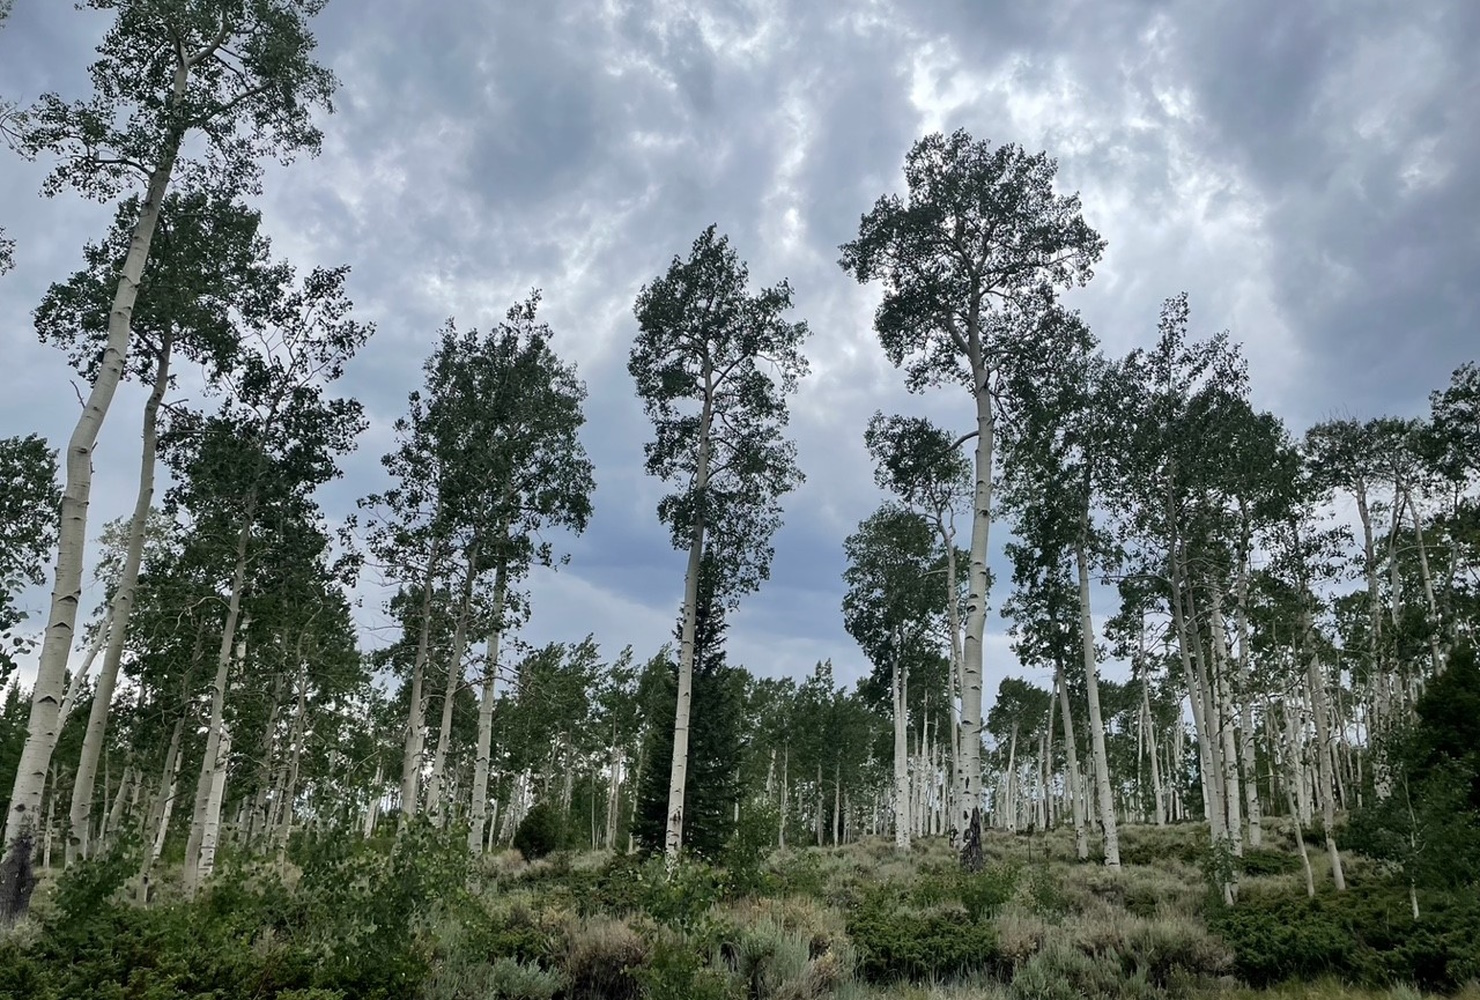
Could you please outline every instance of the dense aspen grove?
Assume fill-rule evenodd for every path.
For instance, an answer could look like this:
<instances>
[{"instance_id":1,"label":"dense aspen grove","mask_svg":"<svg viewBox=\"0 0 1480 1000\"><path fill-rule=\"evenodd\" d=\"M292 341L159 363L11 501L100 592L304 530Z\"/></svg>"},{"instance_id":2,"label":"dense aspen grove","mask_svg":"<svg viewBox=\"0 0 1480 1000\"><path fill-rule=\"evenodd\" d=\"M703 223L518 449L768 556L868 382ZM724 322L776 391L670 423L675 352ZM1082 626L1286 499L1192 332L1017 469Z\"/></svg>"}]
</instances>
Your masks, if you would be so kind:
<instances>
[{"instance_id":1,"label":"dense aspen grove","mask_svg":"<svg viewBox=\"0 0 1480 1000\"><path fill-rule=\"evenodd\" d=\"M672 583L673 636L661 649L611 648L571 610L569 638L540 648L521 640L534 575L553 571L592 518L596 469L581 444L586 386L532 292L503 315L438 330L374 486L353 511L324 509L321 492L368 423L341 376L374 331L348 296L349 265L304 269L277 254L255 208L263 161L315 153L336 80L315 58L311 24L324 0L87 0L114 15L84 96L0 109L17 150L55 166L46 185L116 205L115 220L34 307L36 334L67 355L84 393L69 440L0 437L0 925L0 996L142 995L293 996L864 996L931 987L944 996L1162 996L1332 974L1448 992L1480 978L1480 684L1473 653L1480 613L1480 367L1462 365L1416 418L1371 414L1294 427L1255 406L1236 332L1212 332L1174 288L1128 355L1108 355L1063 293L1089 282L1107 246L1047 155L957 132L923 136L904 158L904 187L866 206L839 248L841 271L878 293L876 340L910 390L956 401L953 423L880 412L856 431L873 462L879 505L844 539L838 611L855 644L834 659L868 666L850 688L829 659L803 677L766 677L726 658L727 618L769 579L774 536L805 470L787 433L788 401L806 388L808 330L785 279L764 287L713 225L686 248L652 248L653 275L634 302L628 372L650 426L645 469L667 489L656 511L687 567ZM94 447L123 380L146 386L133 512L103 525L88 520ZM1066 931L1113 896L1123 925L1172 936L1159 952L1132 933L1098 951ZM392 632L365 643L353 599L362 580L383 584ZM476 947L428 917L454 897L496 928ZM1342 906L1411 927L1406 952L1328 914ZM134 954L189 939L191 922L228 965ZM810 917L713 917L807 897ZM98 948L116 956L94 981L49 979L61 967L89 968ZM203 372L212 393L171 401L180 368ZM251 963L327 929L269 974ZM1009 633L1014 665L988 654L988 624ZM43 617L21 613L43 586L52 594ZM576 924L556 926L541 907L552 898Z\"/></svg>"}]
</instances>

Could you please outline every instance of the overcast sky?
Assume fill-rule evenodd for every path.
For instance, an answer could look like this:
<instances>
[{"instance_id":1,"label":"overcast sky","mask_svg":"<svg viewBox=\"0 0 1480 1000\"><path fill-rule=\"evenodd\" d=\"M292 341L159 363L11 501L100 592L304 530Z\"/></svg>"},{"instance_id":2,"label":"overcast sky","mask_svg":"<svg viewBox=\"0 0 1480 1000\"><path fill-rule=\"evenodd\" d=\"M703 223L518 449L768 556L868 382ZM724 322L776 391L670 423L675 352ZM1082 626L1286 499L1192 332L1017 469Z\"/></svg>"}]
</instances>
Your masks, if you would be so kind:
<instances>
[{"instance_id":1,"label":"overcast sky","mask_svg":"<svg viewBox=\"0 0 1480 1000\"><path fill-rule=\"evenodd\" d=\"M731 619L729 658L759 673L801 675L825 657L850 681L867 667L840 623L842 540L878 502L861 434L873 410L929 414L959 431L971 428L972 403L959 387L910 396L879 350L870 325L879 290L856 285L835 263L877 196L902 189L903 155L923 133L958 128L1057 157L1061 190L1081 192L1085 216L1110 244L1091 286L1069 297L1111 354L1151 343L1161 300L1190 291L1196 337L1227 329L1246 349L1256 405L1275 410L1297 432L1323 417L1426 413L1427 395L1476 352L1480 291L1480 5L1470 0L1183 0L1080 0L1076 2L785 0L425 3L417 0L333 0L316 23L322 58L342 80L321 157L268 170L261 204L276 251L302 268L350 263L356 309L379 328L341 384L364 403L372 425L322 501L332 519L384 484L378 462L441 322L485 328L532 287L540 287L559 353L576 362L590 389L584 440L596 466L595 518L558 574L536 574L528 641L577 640L590 631L610 654L629 642L645 658L672 634L685 566L655 516L659 487L640 468L647 427L625 369L635 293L713 221L728 235L759 285L790 278L798 317L809 322L811 370L791 408L806 485L788 498L771 581ZM37 344L29 315L47 286L79 267L82 244L103 234L112 211L70 195L36 197L47 165L0 154L0 223L18 243L16 271L0 279L0 436L37 431L62 444L79 406L62 353ZM19 0L0 37L0 95L24 104L46 91L85 96L85 68L108 19L53 0ZM90 532L132 507L142 391L130 386L117 396L97 452ZM1016 668L996 612L989 621L987 688ZM368 580L359 618L369 644L385 641L378 595Z\"/></svg>"}]
</instances>

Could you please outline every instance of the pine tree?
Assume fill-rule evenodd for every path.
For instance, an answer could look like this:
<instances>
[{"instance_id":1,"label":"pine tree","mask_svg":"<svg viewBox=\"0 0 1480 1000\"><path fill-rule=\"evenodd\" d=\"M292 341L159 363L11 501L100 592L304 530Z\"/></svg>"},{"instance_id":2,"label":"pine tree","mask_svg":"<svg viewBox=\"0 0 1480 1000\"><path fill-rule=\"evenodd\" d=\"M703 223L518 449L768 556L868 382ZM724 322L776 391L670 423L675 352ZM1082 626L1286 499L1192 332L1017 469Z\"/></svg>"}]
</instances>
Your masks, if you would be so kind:
<instances>
[{"instance_id":1,"label":"pine tree","mask_svg":"<svg viewBox=\"0 0 1480 1000\"><path fill-rule=\"evenodd\" d=\"M734 833L736 805L741 797L740 776L743 751L744 670L727 664L723 644L727 627L723 603L715 598L714 565L706 559L701 574L701 589L696 620L696 652L693 682L693 709L705 724L690 731L688 774L684 799L684 843L687 850L704 857L717 857ZM634 827L635 838L645 853L663 851L667 822L669 764L673 754L674 728L664 722L673 715L677 691L678 664L671 660L646 712L654 722L648 732Z\"/></svg>"}]
</instances>

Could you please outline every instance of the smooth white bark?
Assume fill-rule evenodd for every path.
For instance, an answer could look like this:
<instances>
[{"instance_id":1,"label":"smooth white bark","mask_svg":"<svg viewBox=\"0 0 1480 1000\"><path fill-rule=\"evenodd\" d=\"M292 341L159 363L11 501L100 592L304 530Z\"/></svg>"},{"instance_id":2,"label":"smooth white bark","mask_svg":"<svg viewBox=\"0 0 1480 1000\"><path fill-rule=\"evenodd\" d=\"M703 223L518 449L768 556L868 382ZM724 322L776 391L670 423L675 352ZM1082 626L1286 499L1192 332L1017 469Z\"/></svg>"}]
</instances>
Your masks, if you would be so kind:
<instances>
[{"instance_id":1,"label":"smooth white bark","mask_svg":"<svg viewBox=\"0 0 1480 1000\"><path fill-rule=\"evenodd\" d=\"M893 729L894 831L894 848L900 852L908 851L910 846L910 786L908 770L907 705L907 669L901 656L897 654L891 676Z\"/></svg>"},{"instance_id":2,"label":"smooth white bark","mask_svg":"<svg viewBox=\"0 0 1480 1000\"><path fill-rule=\"evenodd\" d=\"M1081 861L1089 857L1089 846L1085 812L1085 804L1079 779L1079 759L1069 698L1061 667L1056 661L1055 666L1055 689L1061 708L1060 714L1066 757L1065 791L1070 800L1075 833L1076 855Z\"/></svg>"},{"instance_id":3,"label":"smooth white bark","mask_svg":"<svg viewBox=\"0 0 1480 1000\"><path fill-rule=\"evenodd\" d=\"M450 751L453 712L457 694L463 679L462 662L467 643L467 627L471 606L473 586L478 573L476 540L469 548L460 604L447 666L437 745L433 755L432 767L427 787L427 808L434 824L440 828L445 825L448 810L444 792L444 778Z\"/></svg>"},{"instance_id":4,"label":"smooth white bark","mask_svg":"<svg viewBox=\"0 0 1480 1000\"><path fill-rule=\"evenodd\" d=\"M1110 779L1099 695L1098 676L1090 600L1090 583L1088 559L1082 538L1076 548L1078 579L1081 643L1086 685L1092 751L1095 763L1097 796L1104 841L1105 865L1112 868L1120 867L1117 821Z\"/></svg>"},{"instance_id":5,"label":"smooth white bark","mask_svg":"<svg viewBox=\"0 0 1480 1000\"><path fill-rule=\"evenodd\" d=\"M152 172L120 275L108 321L108 335L98 372L66 447L65 483L60 513L57 556L49 611L39 659L25 741L17 768L5 830L5 852L35 821L40 808L50 762L61 729L58 724L68 659L74 638L77 612L81 596L94 447L122 377L130 342L132 311L179 145L178 137ZM183 65L177 71L172 99L176 103L184 97L189 68Z\"/></svg>"},{"instance_id":6,"label":"smooth white bark","mask_svg":"<svg viewBox=\"0 0 1480 1000\"><path fill-rule=\"evenodd\" d=\"M189 838L184 868L184 888L192 894L209 870L204 867L207 828L219 829L220 798L215 799L213 814L212 796L215 790L215 774L223 769L224 757L221 742L226 733L224 706L232 661L233 646L236 642L246 573L247 551L256 504L249 498L242 526L239 530L234 568L226 617L217 658L217 668L211 691L211 710L197 791L196 811ZM245 655L244 639L237 647L238 656ZM210 862L214 864L214 843L211 847Z\"/></svg>"},{"instance_id":7,"label":"smooth white bark","mask_svg":"<svg viewBox=\"0 0 1480 1000\"><path fill-rule=\"evenodd\" d=\"M981 731L983 722L984 644L988 582L987 557L990 531L995 428L993 399L981 353L977 321L971 323L972 359L977 425L977 436L974 460L975 476L971 538L969 553L967 613L961 665L961 800L957 805L958 824L963 831L970 825L972 812L982 801Z\"/></svg>"},{"instance_id":8,"label":"smooth white bark","mask_svg":"<svg viewBox=\"0 0 1480 1000\"><path fill-rule=\"evenodd\" d=\"M507 587L507 567L501 561L496 569L493 602L493 626L487 639L486 662L479 707L477 743L473 777L469 840L469 849L474 855L481 852L487 819L489 771L490 767L497 673L503 627L502 621ZM610 825L615 826L614 813Z\"/></svg>"},{"instance_id":9,"label":"smooth white bark","mask_svg":"<svg viewBox=\"0 0 1480 1000\"><path fill-rule=\"evenodd\" d=\"M685 790L686 786L693 669L695 660L697 611L706 525L703 513L703 499L708 488L710 470L713 381L706 362L705 378L706 390L700 421L694 492L701 500L692 526L685 583L675 714L673 755L670 770L670 785L665 836L665 856L670 867L676 864L682 845Z\"/></svg>"},{"instance_id":10,"label":"smooth white bark","mask_svg":"<svg viewBox=\"0 0 1480 1000\"><path fill-rule=\"evenodd\" d=\"M171 337L166 333L158 350L153 384L143 410L141 459L135 506L130 520L125 559L109 609L108 640L92 703L71 798L66 859L68 864L88 854L95 778L104 740L114 691L121 664L142 559L146 529L154 491L158 413L168 386L172 345Z\"/></svg>"},{"instance_id":11,"label":"smooth white bark","mask_svg":"<svg viewBox=\"0 0 1480 1000\"><path fill-rule=\"evenodd\" d=\"M419 635L413 664L407 726L404 736L401 794L400 827L404 828L406 821L417 814L425 738L426 695L424 690L426 666L429 654L435 569L439 559L440 547L434 543L422 587L422 598L419 616Z\"/></svg>"}]
</instances>

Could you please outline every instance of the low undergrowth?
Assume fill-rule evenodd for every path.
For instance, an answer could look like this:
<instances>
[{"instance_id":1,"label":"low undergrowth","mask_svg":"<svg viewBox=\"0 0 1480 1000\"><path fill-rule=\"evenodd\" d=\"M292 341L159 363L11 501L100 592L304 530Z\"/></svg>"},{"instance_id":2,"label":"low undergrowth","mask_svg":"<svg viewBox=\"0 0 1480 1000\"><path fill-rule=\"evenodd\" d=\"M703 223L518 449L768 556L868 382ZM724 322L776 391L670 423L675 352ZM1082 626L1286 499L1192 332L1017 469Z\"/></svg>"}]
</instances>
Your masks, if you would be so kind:
<instances>
[{"instance_id":1,"label":"low undergrowth","mask_svg":"<svg viewBox=\"0 0 1480 1000\"><path fill-rule=\"evenodd\" d=\"M1358 864L1352 891L1306 899L1299 860L1278 838L1242 858L1239 902L1226 908L1210 893L1200 867L1208 846L1191 828L1126 830L1126 855L1155 859L1114 870L1076 860L1066 833L987 837L985 869L964 875L945 842L925 841L903 856L881 841L731 858L727 866L688 861L669 872L660 859L562 851L528 862L510 851L468 863L461 836L417 826L399 841L312 840L296 843L286 866L230 865L195 899L169 894L147 907L135 906L125 884L137 865L127 856L77 866L39 898L35 918L0 935L0 1000L75 997L337 1000L414 997L424 1000L663 1000L819 1000L823 998L964 997L1040 1000L1104 997L1132 1000L1246 996L1251 989L1283 991L1337 979L1355 989L1455 993L1480 976L1480 901L1425 896L1421 920L1412 920L1406 891Z\"/></svg>"}]
</instances>

